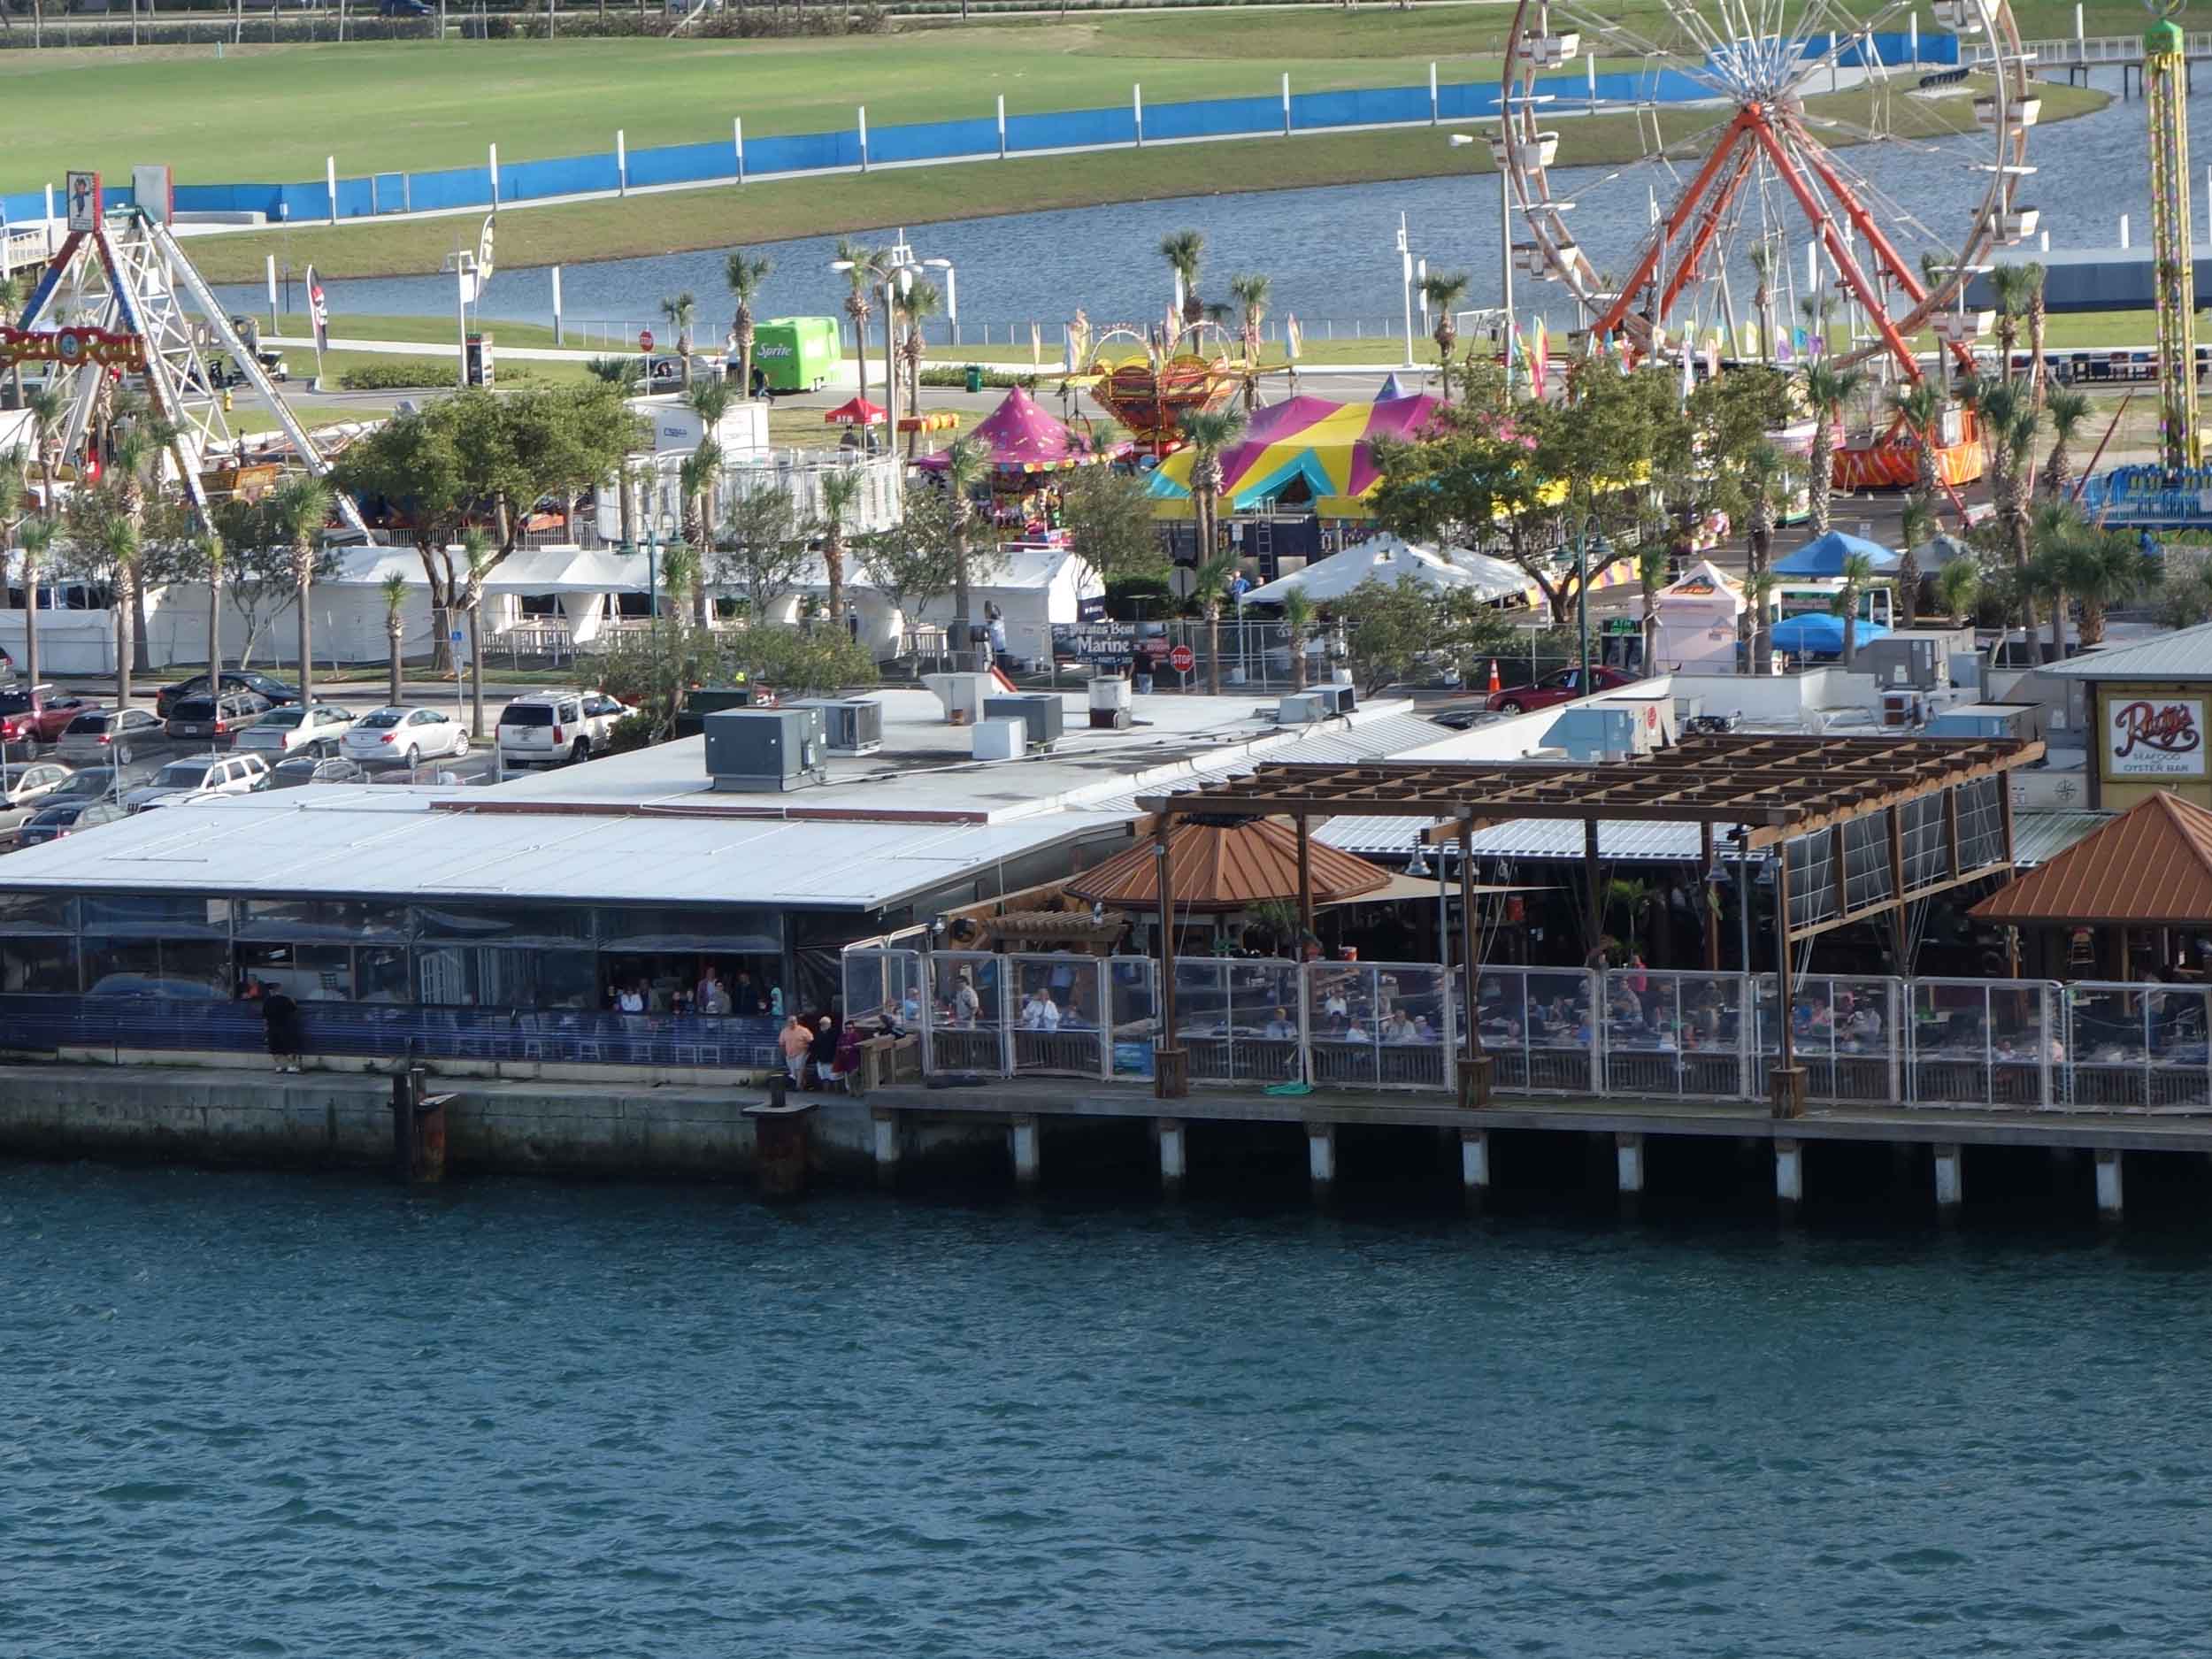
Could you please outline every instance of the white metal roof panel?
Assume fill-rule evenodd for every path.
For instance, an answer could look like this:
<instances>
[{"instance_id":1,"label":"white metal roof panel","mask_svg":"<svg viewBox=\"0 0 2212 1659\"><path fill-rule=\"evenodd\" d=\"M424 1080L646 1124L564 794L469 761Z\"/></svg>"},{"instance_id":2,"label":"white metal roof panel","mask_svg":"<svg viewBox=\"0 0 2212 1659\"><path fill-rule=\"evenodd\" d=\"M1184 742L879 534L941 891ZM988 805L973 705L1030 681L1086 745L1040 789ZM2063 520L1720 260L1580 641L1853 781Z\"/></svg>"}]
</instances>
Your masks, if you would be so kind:
<instances>
[{"instance_id":1,"label":"white metal roof panel","mask_svg":"<svg viewBox=\"0 0 2212 1659\"><path fill-rule=\"evenodd\" d=\"M2086 680L2212 680L2212 623L2163 634L2138 644L2107 647L2087 652L2062 664L2047 664L2039 671L2044 674Z\"/></svg>"}]
</instances>

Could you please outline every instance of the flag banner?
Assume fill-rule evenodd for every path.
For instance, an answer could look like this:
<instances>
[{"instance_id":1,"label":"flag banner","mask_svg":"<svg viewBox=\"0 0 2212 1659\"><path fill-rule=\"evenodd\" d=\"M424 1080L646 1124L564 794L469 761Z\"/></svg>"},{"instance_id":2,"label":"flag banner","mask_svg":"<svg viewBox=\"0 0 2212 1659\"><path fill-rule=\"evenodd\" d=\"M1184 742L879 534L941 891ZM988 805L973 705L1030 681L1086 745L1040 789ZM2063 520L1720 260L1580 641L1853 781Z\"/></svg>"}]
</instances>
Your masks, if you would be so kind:
<instances>
[{"instance_id":1,"label":"flag banner","mask_svg":"<svg viewBox=\"0 0 2212 1659\"><path fill-rule=\"evenodd\" d=\"M320 355L327 349L328 332L328 311L324 291L311 263L306 271L306 285L316 351Z\"/></svg>"}]
</instances>

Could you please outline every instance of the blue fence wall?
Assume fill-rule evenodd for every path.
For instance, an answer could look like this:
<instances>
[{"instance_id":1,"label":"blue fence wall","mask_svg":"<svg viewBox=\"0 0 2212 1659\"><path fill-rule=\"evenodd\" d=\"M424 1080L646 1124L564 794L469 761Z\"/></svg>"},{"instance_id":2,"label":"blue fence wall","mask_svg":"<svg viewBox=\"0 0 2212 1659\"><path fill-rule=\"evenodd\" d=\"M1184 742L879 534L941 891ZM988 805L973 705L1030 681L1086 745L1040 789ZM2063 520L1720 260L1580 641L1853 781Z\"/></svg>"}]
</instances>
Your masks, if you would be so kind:
<instances>
[{"instance_id":1,"label":"blue fence wall","mask_svg":"<svg viewBox=\"0 0 2212 1659\"><path fill-rule=\"evenodd\" d=\"M489 167L463 167L410 174L339 180L337 215L355 219L398 211L492 205ZM1291 99L1291 129L1304 132L1426 122L1432 115L1430 89L1423 86L1296 94ZM1142 137L1157 140L1279 134L1285 123L1279 98L1246 97L1163 104L1144 110ZM1004 126L1008 153L1132 144L1140 137L1134 111L1123 107L1009 116ZM869 160L884 164L996 154L1000 145L996 118L877 127L869 134ZM188 211L254 211L301 223L328 219L332 203L324 181L282 184L180 185L175 191L178 209ZM500 173L500 203L618 190L626 182L612 151L584 156L508 164ZM857 130L759 137L746 142L743 170L749 178L860 166L863 159ZM1711 90L1677 71L1656 71L1545 77L1538 88L1568 107L1594 96L1604 103L1688 101L1710 97ZM637 186L713 182L736 176L733 144L716 142L633 150L627 153L627 184ZM1841 65L1959 63L1959 42L1955 36L1885 33L1847 44L1836 58ZM1440 84L1432 111L1440 121L1495 117L1500 105L1496 82ZM44 206L42 192L0 196L0 208L11 221L40 217ZM1815 36L1808 50L1816 55L1833 50L1834 35ZM108 199L127 203L129 191L110 186Z\"/></svg>"}]
</instances>

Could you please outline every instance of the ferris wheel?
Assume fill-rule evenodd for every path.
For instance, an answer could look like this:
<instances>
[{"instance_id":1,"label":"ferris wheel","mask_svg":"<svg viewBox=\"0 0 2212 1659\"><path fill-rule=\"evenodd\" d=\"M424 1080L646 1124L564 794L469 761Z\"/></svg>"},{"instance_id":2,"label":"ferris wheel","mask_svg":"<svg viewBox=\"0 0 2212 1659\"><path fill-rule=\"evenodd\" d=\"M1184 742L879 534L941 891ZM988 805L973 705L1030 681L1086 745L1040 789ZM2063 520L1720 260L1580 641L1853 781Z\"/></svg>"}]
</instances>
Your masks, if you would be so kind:
<instances>
[{"instance_id":1,"label":"ferris wheel","mask_svg":"<svg viewBox=\"0 0 2212 1659\"><path fill-rule=\"evenodd\" d=\"M1808 280L1844 303L1852 337L1840 363L1888 358L1905 379L1918 377L1913 336L1932 328L1966 364L1979 322L1958 308L1967 279L1998 250L2032 235L2039 211L2020 203L2029 130L2040 110L2008 0L1941 0L1938 14L1981 61L1974 66L1881 65L1872 38L1911 10L1900 0L1869 19L1853 19L1828 0L1667 0L1664 24L1647 32L1560 0L1518 0L1509 35L1495 157L1531 239L1510 250L1515 269L1564 288L1590 334L1641 353L1724 326L1738 340L1759 339L1763 357L1793 320L1788 309L1753 305L1750 272L1793 286L1801 248L1814 244ZM1573 162L1577 111L1598 108L1598 56L1635 63L1633 111L1643 153L1636 160L1555 189L1555 173ZM1964 190L1970 211L1925 209L1933 224L1853 164L1847 145L1896 144L1925 152L1927 169L1963 167L1986 178ZM1891 119L1899 97L1971 97L1976 119L1967 150L1896 132ZM1826 109L1807 104L1849 76L1870 89ZM1661 121L1678 127L1683 110L1702 117L1691 134L1671 137ZM1581 55L1587 76L1561 73ZM1927 270L1911 251L1933 250Z\"/></svg>"}]
</instances>

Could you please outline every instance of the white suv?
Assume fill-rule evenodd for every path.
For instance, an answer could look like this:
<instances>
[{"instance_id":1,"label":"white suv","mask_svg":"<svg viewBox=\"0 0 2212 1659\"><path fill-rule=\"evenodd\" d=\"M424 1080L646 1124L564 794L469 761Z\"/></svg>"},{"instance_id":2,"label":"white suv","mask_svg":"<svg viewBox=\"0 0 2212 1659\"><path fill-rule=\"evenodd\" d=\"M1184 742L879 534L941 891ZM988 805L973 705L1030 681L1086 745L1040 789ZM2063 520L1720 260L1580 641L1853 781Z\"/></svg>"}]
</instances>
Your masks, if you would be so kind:
<instances>
[{"instance_id":1,"label":"white suv","mask_svg":"<svg viewBox=\"0 0 2212 1659\"><path fill-rule=\"evenodd\" d=\"M496 736L498 751L505 766L518 768L583 761L604 748L613 726L632 710L602 692L544 691L512 700L500 716Z\"/></svg>"},{"instance_id":2,"label":"white suv","mask_svg":"<svg viewBox=\"0 0 2212 1659\"><path fill-rule=\"evenodd\" d=\"M127 812L134 814L151 807L168 805L195 796L212 795L242 795L266 788L271 775L266 762L257 754L227 757L212 756L170 762L146 786L126 793L120 799Z\"/></svg>"}]
</instances>

